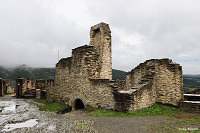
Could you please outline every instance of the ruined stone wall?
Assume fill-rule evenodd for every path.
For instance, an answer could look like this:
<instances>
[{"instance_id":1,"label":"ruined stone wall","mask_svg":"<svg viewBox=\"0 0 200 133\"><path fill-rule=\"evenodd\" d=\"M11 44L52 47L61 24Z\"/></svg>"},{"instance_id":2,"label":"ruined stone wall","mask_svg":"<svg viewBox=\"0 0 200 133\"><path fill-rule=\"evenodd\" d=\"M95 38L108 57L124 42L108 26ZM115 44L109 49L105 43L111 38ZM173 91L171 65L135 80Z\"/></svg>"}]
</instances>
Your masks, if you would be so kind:
<instances>
[{"instance_id":1,"label":"ruined stone wall","mask_svg":"<svg viewBox=\"0 0 200 133\"><path fill-rule=\"evenodd\" d=\"M0 78L0 96L3 96L4 95L3 90L3 79Z\"/></svg>"},{"instance_id":2,"label":"ruined stone wall","mask_svg":"<svg viewBox=\"0 0 200 133\"><path fill-rule=\"evenodd\" d=\"M138 88L134 93L133 97L134 101L132 102L130 107L129 110L137 110L142 108L147 107L155 103L156 101L157 96L156 95L156 88L153 87L153 83L151 82L147 82L149 83L143 84L140 86Z\"/></svg>"},{"instance_id":3,"label":"ruined stone wall","mask_svg":"<svg viewBox=\"0 0 200 133\"><path fill-rule=\"evenodd\" d=\"M138 85L133 88L132 88L128 90L120 90L116 91L115 89L114 93L115 105L115 110L122 111L137 110L142 108L147 107L155 103L156 101L156 92L155 88L151 87L153 86L153 84L150 80L150 82L143 84Z\"/></svg>"},{"instance_id":4,"label":"ruined stone wall","mask_svg":"<svg viewBox=\"0 0 200 133\"><path fill-rule=\"evenodd\" d=\"M48 100L54 100L68 104L73 107L74 107L74 102L77 98L78 99L82 100L85 106L89 105L89 106L105 108L109 109L114 108L114 102L112 94L112 88L114 87L115 83L114 83L108 79L99 79L98 70L98 55L94 46L88 45L84 45L86 46L79 47L75 49L73 49L72 53L72 57L62 59L58 62L56 66L55 85L54 87L48 87L47 90L47 96Z\"/></svg>"},{"instance_id":5,"label":"ruined stone wall","mask_svg":"<svg viewBox=\"0 0 200 133\"><path fill-rule=\"evenodd\" d=\"M104 79L112 79L112 65L111 48L111 32L108 24L102 23L96 25L92 27L91 26L90 35L90 45L91 45L95 46L99 55L98 60L98 77Z\"/></svg>"},{"instance_id":6,"label":"ruined stone wall","mask_svg":"<svg viewBox=\"0 0 200 133\"><path fill-rule=\"evenodd\" d=\"M31 89L35 89L36 80L32 79L25 79L25 85L23 85L27 88Z\"/></svg>"},{"instance_id":7,"label":"ruined stone wall","mask_svg":"<svg viewBox=\"0 0 200 133\"><path fill-rule=\"evenodd\" d=\"M11 80L6 80L7 92L7 94L13 94L14 92L14 87L13 89Z\"/></svg>"},{"instance_id":8,"label":"ruined stone wall","mask_svg":"<svg viewBox=\"0 0 200 133\"><path fill-rule=\"evenodd\" d=\"M182 109L188 110L200 113L200 102L183 102L185 101L179 103L179 108Z\"/></svg>"},{"instance_id":9,"label":"ruined stone wall","mask_svg":"<svg viewBox=\"0 0 200 133\"><path fill-rule=\"evenodd\" d=\"M46 87L47 91L47 96L48 100L54 100L68 104L73 107L75 99L79 99L83 101L84 105L89 105L95 107L110 108L114 108L114 102L112 94L112 90L114 86L111 85L114 84L110 82L109 79L112 80L112 74L111 51L111 37L109 25L104 23L101 23L92 27L91 26L90 35L90 45L81 46L72 50L72 56L70 57L61 59L56 65L55 83L54 87L50 86Z\"/></svg>"},{"instance_id":10,"label":"ruined stone wall","mask_svg":"<svg viewBox=\"0 0 200 133\"><path fill-rule=\"evenodd\" d=\"M160 67L160 71L156 76L155 78L157 91L157 102L162 102L160 103L168 104L177 105L179 101L183 100L184 99L183 94L183 82L182 71L182 67L178 64L173 63L171 60L168 60L161 62Z\"/></svg>"},{"instance_id":11,"label":"ruined stone wall","mask_svg":"<svg viewBox=\"0 0 200 133\"><path fill-rule=\"evenodd\" d=\"M48 80L38 79L36 79L35 84L35 88L38 89L44 89L48 84Z\"/></svg>"},{"instance_id":12,"label":"ruined stone wall","mask_svg":"<svg viewBox=\"0 0 200 133\"><path fill-rule=\"evenodd\" d=\"M0 96L3 96L7 94L11 94L14 93L14 89L11 85L11 80L3 79L0 78Z\"/></svg>"},{"instance_id":13,"label":"ruined stone wall","mask_svg":"<svg viewBox=\"0 0 200 133\"><path fill-rule=\"evenodd\" d=\"M32 79L18 78L16 80L16 97L19 98L26 96L30 96L33 95L34 97L35 93L35 86L36 80Z\"/></svg>"},{"instance_id":14,"label":"ruined stone wall","mask_svg":"<svg viewBox=\"0 0 200 133\"><path fill-rule=\"evenodd\" d=\"M4 84L2 84L3 86L3 94L6 95L7 94L7 90L6 81L4 79L2 83Z\"/></svg>"},{"instance_id":15,"label":"ruined stone wall","mask_svg":"<svg viewBox=\"0 0 200 133\"><path fill-rule=\"evenodd\" d=\"M156 96L157 94L156 102L167 104L177 105L178 102L183 99L183 93L182 86L183 82L182 77L182 69L180 65L178 64L173 63L171 60L167 59L154 59L150 60L145 61L147 62L142 63L126 75L126 87L127 89L132 87L152 81L153 82L152 89L156 88Z\"/></svg>"},{"instance_id":16,"label":"ruined stone wall","mask_svg":"<svg viewBox=\"0 0 200 133\"><path fill-rule=\"evenodd\" d=\"M22 97L25 93L26 89L26 82L24 81L27 81L23 78L17 78L16 81L16 97L18 98Z\"/></svg>"},{"instance_id":17,"label":"ruined stone wall","mask_svg":"<svg viewBox=\"0 0 200 133\"><path fill-rule=\"evenodd\" d=\"M114 109L122 111L135 110L150 106L156 102L175 105L183 98L182 81L182 70L180 65L174 63L168 59L157 59L147 60L146 62L142 63L130 72L127 74L125 82L111 80L112 78L111 46L111 33L108 24L101 23L91 27L90 33L90 45L81 46L72 50L72 56L70 57L61 59L56 65L55 81L53 87L52 85L46 86L48 100L53 100L68 104L74 108L76 106L75 102L81 100L85 106L91 106L99 108Z\"/></svg>"}]
</instances>

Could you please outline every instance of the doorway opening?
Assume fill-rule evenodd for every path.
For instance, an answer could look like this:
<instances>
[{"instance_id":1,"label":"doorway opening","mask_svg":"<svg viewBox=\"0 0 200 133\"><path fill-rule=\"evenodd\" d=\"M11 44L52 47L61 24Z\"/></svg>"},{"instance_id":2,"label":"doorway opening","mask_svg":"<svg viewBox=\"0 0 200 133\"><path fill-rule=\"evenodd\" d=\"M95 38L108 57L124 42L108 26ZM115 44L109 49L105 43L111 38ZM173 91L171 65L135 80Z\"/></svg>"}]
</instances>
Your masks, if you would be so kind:
<instances>
[{"instance_id":1,"label":"doorway opening","mask_svg":"<svg viewBox=\"0 0 200 133\"><path fill-rule=\"evenodd\" d=\"M75 103L75 107L76 111L78 109L84 109L84 104L81 99L76 99L74 103Z\"/></svg>"}]
</instances>

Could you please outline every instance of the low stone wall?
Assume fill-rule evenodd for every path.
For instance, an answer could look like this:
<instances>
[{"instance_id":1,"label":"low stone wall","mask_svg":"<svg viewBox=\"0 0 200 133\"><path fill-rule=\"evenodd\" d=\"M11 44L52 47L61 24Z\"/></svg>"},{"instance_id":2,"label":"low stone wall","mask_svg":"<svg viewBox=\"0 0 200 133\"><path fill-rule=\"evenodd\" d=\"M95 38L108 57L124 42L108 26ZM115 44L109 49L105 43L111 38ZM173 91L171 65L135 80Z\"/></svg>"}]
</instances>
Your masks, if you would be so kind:
<instances>
[{"instance_id":1,"label":"low stone wall","mask_svg":"<svg viewBox=\"0 0 200 133\"><path fill-rule=\"evenodd\" d=\"M152 88L152 82L147 82L149 83L139 85L137 86L132 87L130 90L124 90L126 91L120 90L122 91L114 90L113 93L115 101L115 109L119 111L123 111L136 110L146 107L147 107L155 103L156 101L156 92L155 88Z\"/></svg>"},{"instance_id":2,"label":"low stone wall","mask_svg":"<svg viewBox=\"0 0 200 133\"><path fill-rule=\"evenodd\" d=\"M14 87L13 89L11 80L6 80L7 92L7 94L14 94Z\"/></svg>"},{"instance_id":3,"label":"low stone wall","mask_svg":"<svg viewBox=\"0 0 200 133\"><path fill-rule=\"evenodd\" d=\"M88 104L94 107L108 109L114 109L114 105L113 92L113 85L115 84L114 82L109 80L110 79L90 79L91 83L91 88L92 89L88 90L88 96L89 94L88 100Z\"/></svg>"},{"instance_id":4,"label":"low stone wall","mask_svg":"<svg viewBox=\"0 0 200 133\"><path fill-rule=\"evenodd\" d=\"M156 101L157 96L156 95L156 89L151 86L153 86L152 82L148 82L150 83L143 84L140 86L138 88L134 93L133 98L134 96L134 101L131 106L129 110L137 110L142 108L147 107L155 103Z\"/></svg>"},{"instance_id":5,"label":"low stone wall","mask_svg":"<svg viewBox=\"0 0 200 133\"><path fill-rule=\"evenodd\" d=\"M35 97L36 99L40 99L41 97L41 90L40 89L36 89L36 93Z\"/></svg>"},{"instance_id":6,"label":"low stone wall","mask_svg":"<svg viewBox=\"0 0 200 133\"><path fill-rule=\"evenodd\" d=\"M3 85L3 79L0 78L0 96L4 96Z\"/></svg>"},{"instance_id":7,"label":"low stone wall","mask_svg":"<svg viewBox=\"0 0 200 133\"><path fill-rule=\"evenodd\" d=\"M184 94L184 100L187 101L200 101L200 94Z\"/></svg>"},{"instance_id":8,"label":"low stone wall","mask_svg":"<svg viewBox=\"0 0 200 133\"><path fill-rule=\"evenodd\" d=\"M196 112L200 112L200 101L198 102L192 102L190 101L186 102L184 101L179 103L179 108L184 109L190 110Z\"/></svg>"},{"instance_id":9,"label":"low stone wall","mask_svg":"<svg viewBox=\"0 0 200 133\"><path fill-rule=\"evenodd\" d=\"M114 109L118 111L125 111L125 112L131 109L130 108L130 107L132 103L134 100L133 94L133 90L125 91L123 91L113 90L113 94L115 102L115 106Z\"/></svg>"},{"instance_id":10,"label":"low stone wall","mask_svg":"<svg viewBox=\"0 0 200 133\"><path fill-rule=\"evenodd\" d=\"M5 79L1 79L0 77L0 96L3 96L7 94L13 94L14 93L14 89L11 85L11 80Z\"/></svg>"}]
</instances>

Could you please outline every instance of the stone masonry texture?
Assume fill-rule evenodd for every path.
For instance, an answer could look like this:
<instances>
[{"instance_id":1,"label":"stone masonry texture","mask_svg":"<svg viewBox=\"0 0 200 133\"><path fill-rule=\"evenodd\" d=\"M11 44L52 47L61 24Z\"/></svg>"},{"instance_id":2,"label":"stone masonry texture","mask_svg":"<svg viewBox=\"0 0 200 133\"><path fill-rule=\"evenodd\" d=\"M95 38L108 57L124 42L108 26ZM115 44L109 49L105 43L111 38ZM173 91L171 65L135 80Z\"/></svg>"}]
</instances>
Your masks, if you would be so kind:
<instances>
[{"instance_id":1,"label":"stone masonry texture","mask_svg":"<svg viewBox=\"0 0 200 133\"><path fill-rule=\"evenodd\" d=\"M76 104L77 99L82 101L85 107L90 106L98 108L111 109L115 110L124 111L135 110L150 106L155 103L169 104L177 106L179 101L183 100L183 92L182 67L178 64L174 63L169 59L152 59L140 64L126 75L126 81L112 80L112 68L111 45L111 32L108 24L102 22L92 27L90 31L90 41L89 45L80 46L72 50L72 54L71 57L64 58L59 61L56 65L55 81L49 81L48 85L43 89L47 89L47 99L50 101L57 101L66 104L70 106L74 109Z\"/></svg>"},{"instance_id":2,"label":"stone masonry texture","mask_svg":"<svg viewBox=\"0 0 200 133\"><path fill-rule=\"evenodd\" d=\"M5 79L1 79L0 77L0 96L3 96L7 94L14 94L14 88L12 86L11 80Z\"/></svg>"}]
</instances>

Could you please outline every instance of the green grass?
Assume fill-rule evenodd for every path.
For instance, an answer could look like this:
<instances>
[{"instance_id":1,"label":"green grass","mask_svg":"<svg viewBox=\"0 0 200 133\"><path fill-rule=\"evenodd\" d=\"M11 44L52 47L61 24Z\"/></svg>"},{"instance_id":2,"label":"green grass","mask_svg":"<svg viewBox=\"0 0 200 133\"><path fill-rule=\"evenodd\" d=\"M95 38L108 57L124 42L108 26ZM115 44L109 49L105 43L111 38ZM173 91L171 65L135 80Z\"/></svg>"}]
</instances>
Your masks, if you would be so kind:
<instances>
[{"instance_id":1,"label":"green grass","mask_svg":"<svg viewBox=\"0 0 200 133\"><path fill-rule=\"evenodd\" d=\"M175 133L175 132L180 133L199 133L200 131L199 125L200 123L200 117L193 117L195 118L179 119L174 119L173 121L169 121L161 123L158 125L150 126L150 128L151 128L153 132L160 132Z\"/></svg>"},{"instance_id":2,"label":"green grass","mask_svg":"<svg viewBox=\"0 0 200 133\"><path fill-rule=\"evenodd\" d=\"M34 99L34 102L36 102L44 104L45 105L40 105L39 108L39 110L44 111L57 111L65 108L68 107L67 105L58 103L56 102L49 102L45 99Z\"/></svg>"},{"instance_id":3,"label":"green grass","mask_svg":"<svg viewBox=\"0 0 200 133\"><path fill-rule=\"evenodd\" d=\"M194 118L186 119L182 121L183 123L188 124L200 124L200 117L196 117Z\"/></svg>"},{"instance_id":4,"label":"green grass","mask_svg":"<svg viewBox=\"0 0 200 133\"><path fill-rule=\"evenodd\" d=\"M93 116L141 116L158 115L169 115L180 112L185 112L185 110L181 110L174 107L167 106L163 105L155 104L149 107L138 110L131 111L127 112L121 112L110 110L101 109L97 109L90 113Z\"/></svg>"}]
</instances>

